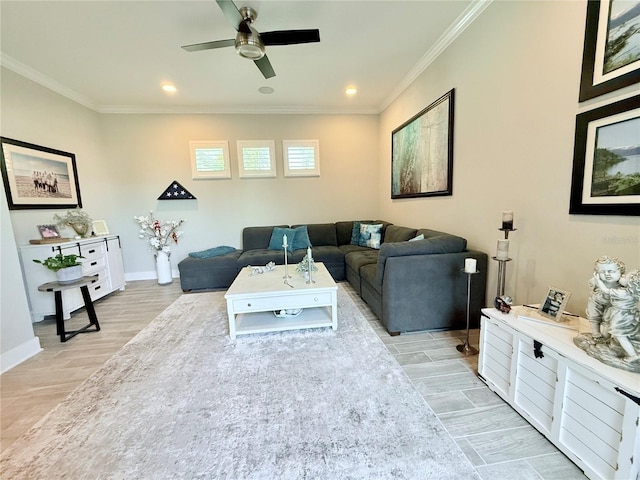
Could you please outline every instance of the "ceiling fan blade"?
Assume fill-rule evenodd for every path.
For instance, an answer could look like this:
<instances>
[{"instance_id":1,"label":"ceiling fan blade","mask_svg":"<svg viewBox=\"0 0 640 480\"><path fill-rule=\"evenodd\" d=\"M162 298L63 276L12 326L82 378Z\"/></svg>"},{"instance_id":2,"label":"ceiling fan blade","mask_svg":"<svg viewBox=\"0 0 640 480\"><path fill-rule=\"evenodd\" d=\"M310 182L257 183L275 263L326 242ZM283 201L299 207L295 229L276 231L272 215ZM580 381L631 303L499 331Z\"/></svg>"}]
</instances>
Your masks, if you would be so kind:
<instances>
[{"instance_id":1,"label":"ceiling fan blade","mask_svg":"<svg viewBox=\"0 0 640 480\"><path fill-rule=\"evenodd\" d=\"M265 55L258 60L254 60L254 62L259 69L262 73L265 79L273 77L276 75L270 62L267 56Z\"/></svg>"},{"instance_id":2,"label":"ceiling fan blade","mask_svg":"<svg viewBox=\"0 0 640 480\"><path fill-rule=\"evenodd\" d=\"M320 41L319 29L309 29L307 30L289 30L266 32L260 33L260 36L265 46L274 45L283 45L318 42Z\"/></svg>"},{"instance_id":3,"label":"ceiling fan blade","mask_svg":"<svg viewBox=\"0 0 640 480\"><path fill-rule=\"evenodd\" d=\"M230 39L226 40L222 40L201 43L182 46L183 49L190 52L204 50L233 46L235 45L235 39Z\"/></svg>"},{"instance_id":4,"label":"ceiling fan blade","mask_svg":"<svg viewBox=\"0 0 640 480\"><path fill-rule=\"evenodd\" d=\"M241 31L245 33L251 33L246 22L242 15L232 0L216 0L218 5L227 19L237 31Z\"/></svg>"}]
</instances>

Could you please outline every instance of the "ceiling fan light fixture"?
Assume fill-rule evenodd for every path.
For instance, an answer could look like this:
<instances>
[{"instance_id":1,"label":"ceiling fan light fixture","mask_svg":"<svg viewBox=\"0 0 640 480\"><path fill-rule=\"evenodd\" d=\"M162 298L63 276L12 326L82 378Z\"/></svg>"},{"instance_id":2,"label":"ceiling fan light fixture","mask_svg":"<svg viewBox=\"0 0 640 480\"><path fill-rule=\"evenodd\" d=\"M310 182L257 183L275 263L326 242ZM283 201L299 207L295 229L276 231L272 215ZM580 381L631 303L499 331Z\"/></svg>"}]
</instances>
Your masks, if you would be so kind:
<instances>
[{"instance_id":1,"label":"ceiling fan light fixture","mask_svg":"<svg viewBox=\"0 0 640 480\"><path fill-rule=\"evenodd\" d=\"M235 48L237 53L243 57L252 60L260 60L265 54L265 49L264 45L260 39L259 36L242 32L238 32L235 42Z\"/></svg>"}]
</instances>

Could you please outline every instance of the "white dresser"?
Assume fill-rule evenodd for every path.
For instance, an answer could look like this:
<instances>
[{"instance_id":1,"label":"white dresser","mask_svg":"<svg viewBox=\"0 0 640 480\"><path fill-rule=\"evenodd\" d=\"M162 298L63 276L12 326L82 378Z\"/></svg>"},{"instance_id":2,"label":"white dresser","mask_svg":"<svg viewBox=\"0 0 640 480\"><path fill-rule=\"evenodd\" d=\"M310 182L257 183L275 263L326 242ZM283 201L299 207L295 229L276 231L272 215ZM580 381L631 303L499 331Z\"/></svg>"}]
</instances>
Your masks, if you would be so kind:
<instances>
[{"instance_id":1,"label":"white dresser","mask_svg":"<svg viewBox=\"0 0 640 480\"><path fill-rule=\"evenodd\" d=\"M83 276L99 275L98 281L88 287L93 301L114 291L125 287L123 262L119 235L108 235L71 241L63 243L31 245L27 245L19 247L20 260L22 268L23 276L33 322L41 321L45 315L55 315L55 307L54 296L50 293L37 291L39 285L56 280L56 274L42 265L33 262L34 259L42 260L60 253L64 255L75 254L83 256ZM84 306L80 289L70 289L63 292L63 298L64 318L69 318L71 312Z\"/></svg>"},{"instance_id":2,"label":"white dresser","mask_svg":"<svg viewBox=\"0 0 640 480\"><path fill-rule=\"evenodd\" d=\"M640 374L610 367L591 357L572 343L578 331L540 322L518 318L518 314L533 316L525 307L515 307L510 314L504 314L495 309L482 309L480 348L478 367L480 378L575 463L592 479L640 479ZM585 319L577 319L582 332L590 331Z\"/></svg>"}]
</instances>

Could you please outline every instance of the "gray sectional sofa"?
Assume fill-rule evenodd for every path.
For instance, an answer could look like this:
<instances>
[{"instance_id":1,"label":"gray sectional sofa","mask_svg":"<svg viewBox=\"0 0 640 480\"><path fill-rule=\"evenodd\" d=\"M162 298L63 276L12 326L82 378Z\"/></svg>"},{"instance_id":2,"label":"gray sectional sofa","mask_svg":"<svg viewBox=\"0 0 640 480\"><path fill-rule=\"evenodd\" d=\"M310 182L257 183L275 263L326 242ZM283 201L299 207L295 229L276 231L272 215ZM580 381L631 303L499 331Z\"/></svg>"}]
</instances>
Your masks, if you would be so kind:
<instances>
[{"instance_id":1,"label":"gray sectional sofa","mask_svg":"<svg viewBox=\"0 0 640 480\"><path fill-rule=\"evenodd\" d=\"M486 277L488 257L485 253L467 250L464 238L438 231L397 226L384 221L358 221L367 224L382 224L382 238L379 250L358 244L354 231L354 221L341 222L306 225L314 260L323 263L336 281L348 281L377 316L391 334L414 331L459 329L466 328L467 275L463 271L465 258L476 258L479 273L472 276L470 295L471 327L478 327L481 309L485 306ZM246 227L243 231L243 249L209 258L187 257L178 264L182 290L187 291L228 288L240 270L247 265L262 266L272 261L279 265L284 263L283 249L268 249L274 226ZM293 265L301 261L307 249L298 249L288 253L288 263ZM414 240L420 234L425 239Z\"/></svg>"}]
</instances>

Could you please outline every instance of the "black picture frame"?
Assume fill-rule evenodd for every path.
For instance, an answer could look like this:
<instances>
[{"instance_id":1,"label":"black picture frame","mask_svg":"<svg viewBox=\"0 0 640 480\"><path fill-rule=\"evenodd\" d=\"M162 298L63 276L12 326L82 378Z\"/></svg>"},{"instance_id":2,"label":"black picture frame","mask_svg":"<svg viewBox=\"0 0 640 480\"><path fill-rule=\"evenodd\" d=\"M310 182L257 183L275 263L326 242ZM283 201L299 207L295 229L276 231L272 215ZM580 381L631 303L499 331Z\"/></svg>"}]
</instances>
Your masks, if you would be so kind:
<instances>
[{"instance_id":1,"label":"black picture frame","mask_svg":"<svg viewBox=\"0 0 640 480\"><path fill-rule=\"evenodd\" d=\"M579 101L582 102L636 83L640 82L640 58L622 67L607 73L603 72L605 52L607 45L609 28L611 24L611 0L589 0L587 6L583 59L579 96ZM630 15L640 15L640 0L637 7L631 10ZM633 35L640 35L639 31Z\"/></svg>"},{"instance_id":2,"label":"black picture frame","mask_svg":"<svg viewBox=\"0 0 640 480\"><path fill-rule=\"evenodd\" d=\"M640 155L640 128L635 127L640 124L640 94L577 115L576 120L573 166L569 213L574 214L640 216L640 183L628 183L640 175L640 169L619 175L609 173L613 167L624 161L619 159L621 151L629 156L622 156L625 160ZM617 130L615 137L618 147L607 145L607 139L613 135L605 135L604 127L610 127ZM631 169L638 162L631 159ZM632 177L623 180L627 175Z\"/></svg>"},{"instance_id":3,"label":"black picture frame","mask_svg":"<svg viewBox=\"0 0 640 480\"><path fill-rule=\"evenodd\" d=\"M397 199L436 196L452 196L453 170L454 94L456 89L452 89L392 132L391 187L391 199Z\"/></svg>"},{"instance_id":4,"label":"black picture frame","mask_svg":"<svg viewBox=\"0 0 640 480\"><path fill-rule=\"evenodd\" d=\"M9 210L32 209L54 209L82 207L75 154L4 137L0 137L0 142L2 154L0 167L2 174Z\"/></svg>"}]
</instances>

